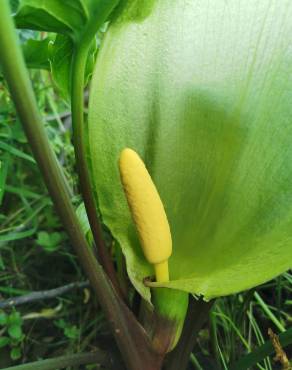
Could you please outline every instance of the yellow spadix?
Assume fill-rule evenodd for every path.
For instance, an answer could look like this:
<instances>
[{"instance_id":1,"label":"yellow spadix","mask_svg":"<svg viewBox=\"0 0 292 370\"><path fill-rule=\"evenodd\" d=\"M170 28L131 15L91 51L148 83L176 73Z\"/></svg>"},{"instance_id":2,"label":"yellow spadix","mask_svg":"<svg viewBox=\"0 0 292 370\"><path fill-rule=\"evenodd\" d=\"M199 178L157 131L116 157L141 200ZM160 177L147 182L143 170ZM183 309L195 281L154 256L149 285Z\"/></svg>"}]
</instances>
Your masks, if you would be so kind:
<instances>
[{"instance_id":1,"label":"yellow spadix","mask_svg":"<svg viewBox=\"0 0 292 370\"><path fill-rule=\"evenodd\" d=\"M137 153L133 149L126 148L121 152L119 162L120 175L124 190L132 216L138 232L140 242L145 256L149 263L154 264L155 273L157 282L169 282L168 260L172 252L172 242L169 224L167 218L163 205L157 190L146 168L144 163Z\"/></svg>"}]
</instances>

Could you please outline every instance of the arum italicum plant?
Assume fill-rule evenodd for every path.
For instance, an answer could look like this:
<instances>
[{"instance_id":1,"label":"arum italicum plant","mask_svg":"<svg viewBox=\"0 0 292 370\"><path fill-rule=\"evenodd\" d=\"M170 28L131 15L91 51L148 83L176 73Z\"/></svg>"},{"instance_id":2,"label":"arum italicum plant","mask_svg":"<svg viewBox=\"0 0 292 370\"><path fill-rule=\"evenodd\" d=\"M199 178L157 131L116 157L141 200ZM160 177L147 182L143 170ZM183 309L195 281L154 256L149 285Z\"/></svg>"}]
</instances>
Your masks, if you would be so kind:
<instances>
[{"instance_id":1,"label":"arum italicum plant","mask_svg":"<svg viewBox=\"0 0 292 370\"><path fill-rule=\"evenodd\" d=\"M177 0L125 1L109 27L99 53L91 87L89 107L89 146L92 165L92 175L99 208L103 220L123 250L130 279L145 301L151 302L151 292L165 302L172 300L168 307L181 306L180 299L174 302L171 296L178 291L183 298L189 293L202 296L207 300L245 290L267 281L291 267L292 255L292 50L292 5L290 1L259 1L229 2L222 0L212 2ZM132 148L141 156L158 190L169 221L172 237L172 254L169 260L169 280L145 283L145 278L154 275L154 268L143 255L137 232L122 187L117 163L123 148Z\"/></svg>"}]
</instances>

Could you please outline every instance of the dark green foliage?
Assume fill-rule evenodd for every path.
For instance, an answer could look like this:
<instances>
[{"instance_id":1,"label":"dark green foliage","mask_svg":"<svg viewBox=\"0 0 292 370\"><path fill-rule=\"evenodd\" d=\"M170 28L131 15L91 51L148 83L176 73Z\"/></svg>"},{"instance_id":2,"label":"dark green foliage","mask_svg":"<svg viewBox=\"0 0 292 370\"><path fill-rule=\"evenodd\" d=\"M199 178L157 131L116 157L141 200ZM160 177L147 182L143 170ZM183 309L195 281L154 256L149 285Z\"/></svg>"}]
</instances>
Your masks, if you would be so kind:
<instances>
[{"instance_id":1,"label":"dark green foliage","mask_svg":"<svg viewBox=\"0 0 292 370\"><path fill-rule=\"evenodd\" d=\"M50 67L49 62L49 45L50 39L48 38L44 38L46 39L40 40L28 39L22 46L23 51L26 62L28 68L49 70Z\"/></svg>"},{"instance_id":2,"label":"dark green foliage","mask_svg":"<svg viewBox=\"0 0 292 370\"><path fill-rule=\"evenodd\" d=\"M61 2L56 0L45 1L29 0L21 0L20 5L15 16L15 20L17 27L21 28L66 34L72 36L77 34L82 28L86 19L86 15L82 6L82 2L67 0Z\"/></svg>"},{"instance_id":3,"label":"dark green foliage","mask_svg":"<svg viewBox=\"0 0 292 370\"><path fill-rule=\"evenodd\" d=\"M71 73L71 67L74 50L74 45L72 40L68 36L59 34L55 39L49 46L49 61L50 63L52 76L55 84L63 98L69 101L70 99L71 81L70 83ZM88 56L85 74L85 83L87 83L90 76L92 72L95 60L96 48L96 40L93 40Z\"/></svg>"}]
</instances>

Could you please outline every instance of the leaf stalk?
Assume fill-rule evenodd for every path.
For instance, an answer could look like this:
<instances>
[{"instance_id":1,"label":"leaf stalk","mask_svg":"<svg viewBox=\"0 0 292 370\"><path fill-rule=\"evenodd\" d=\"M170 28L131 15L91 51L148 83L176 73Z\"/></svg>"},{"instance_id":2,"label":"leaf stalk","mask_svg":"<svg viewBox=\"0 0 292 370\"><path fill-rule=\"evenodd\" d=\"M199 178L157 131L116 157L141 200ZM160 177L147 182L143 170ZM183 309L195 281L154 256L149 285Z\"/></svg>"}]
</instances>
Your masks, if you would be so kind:
<instances>
[{"instance_id":1,"label":"leaf stalk","mask_svg":"<svg viewBox=\"0 0 292 370\"><path fill-rule=\"evenodd\" d=\"M123 297L123 294L118 282L113 264L102 236L102 228L97 214L88 165L86 146L86 130L84 116L84 78L88 53L92 41L96 33L117 3L117 0L113 0L108 2L107 6L103 6L95 17L91 16L92 20L87 27L84 34L76 44L73 56L71 76L71 102L74 148L78 174L79 174L80 188L94 240L98 250L99 261L105 270L117 292Z\"/></svg>"}]
</instances>

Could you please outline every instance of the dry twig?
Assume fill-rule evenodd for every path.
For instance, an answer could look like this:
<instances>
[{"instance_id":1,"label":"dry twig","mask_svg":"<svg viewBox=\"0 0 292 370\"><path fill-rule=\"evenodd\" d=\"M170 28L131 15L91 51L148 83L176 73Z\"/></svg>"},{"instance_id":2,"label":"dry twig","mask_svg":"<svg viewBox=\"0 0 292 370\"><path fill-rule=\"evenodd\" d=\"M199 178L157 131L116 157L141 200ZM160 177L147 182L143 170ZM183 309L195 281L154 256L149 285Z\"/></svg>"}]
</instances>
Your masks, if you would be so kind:
<instances>
[{"instance_id":1,"label":"dry twig","mask_svg":"<svg viewBox=\"0 0 292 370\"><path fill-rule=\"evenodd\" d=\"M287 356L281 345L278 335L274 334L274 333L270 327L268 330L268 334L271 340L273 346L275 350L276 355L274 358L274 360L281 363L283 370L292 370L292 368Z\"/></svg>"}]
</instances>

